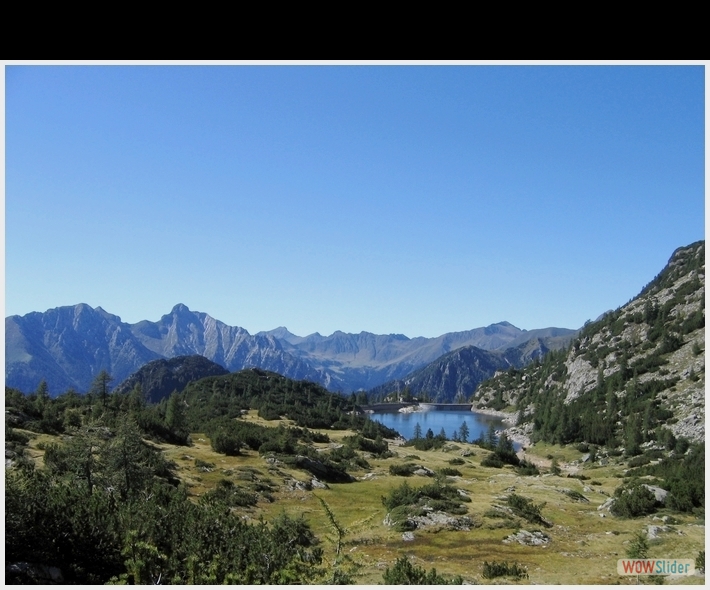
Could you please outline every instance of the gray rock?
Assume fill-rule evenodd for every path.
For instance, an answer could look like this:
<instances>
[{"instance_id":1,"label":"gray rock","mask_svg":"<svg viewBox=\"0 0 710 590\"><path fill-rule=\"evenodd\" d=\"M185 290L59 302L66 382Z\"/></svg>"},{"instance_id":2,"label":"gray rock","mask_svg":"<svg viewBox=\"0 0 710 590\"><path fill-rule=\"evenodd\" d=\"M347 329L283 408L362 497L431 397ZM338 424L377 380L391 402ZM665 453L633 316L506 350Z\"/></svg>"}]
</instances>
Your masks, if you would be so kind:
<instances>
[{"instance_id":1,"label":"gray rock","mask_svg":"<svg viewBox=\"0 0 710 590\"><path fill-rule=\"evenodd\" d=\"M544 546L548 545L550 541L550 536L540 531L531 532L521 529L516 533L507 537L507 538L502 541L507 544L516 542L523 545L530 546Z\"/></svg>"},{"instance_id":2,"label":"gray rock","mask_svg":"<svg viewBox=\"0 0 710 590\"><path fill-rule=\"evenodd\" d=\"M318 489L329 489L328 485L320 481L316 478L312 478L311 483L312 487Z\"/></svg>"},{"instance_id":3,"label":"gray rock","mask_svg":"<svg viewBox=\"0 0 710 590\"><path fill-rule=\"evenodd\" d=\"M614 498L608 498L608 499L596 509L599 511L610 511L614 503Z\"/></svg>"},{"instance_id":4,"label":"gray rock","mask_svg":"<svg viewBox=\"0 0 710 590\"><path fill-rule=\"evenodd\" d=\"M668 532L669 528L665 526L649 525L647 529L647 539L652 540L657 539L661 533Z\"/></svg>"},{"instance_id":5,"label":"gray rock","mask_svg":"<svg viewBox=\"0 0 710 590\"><path fill-rule=\"evenodd\" d=\"M668 491L656 486L651 486L647 484L642 484L643 486L654 494L656 501L665 504L666 499L669 492Z\"/></svg>"}]
</instances>

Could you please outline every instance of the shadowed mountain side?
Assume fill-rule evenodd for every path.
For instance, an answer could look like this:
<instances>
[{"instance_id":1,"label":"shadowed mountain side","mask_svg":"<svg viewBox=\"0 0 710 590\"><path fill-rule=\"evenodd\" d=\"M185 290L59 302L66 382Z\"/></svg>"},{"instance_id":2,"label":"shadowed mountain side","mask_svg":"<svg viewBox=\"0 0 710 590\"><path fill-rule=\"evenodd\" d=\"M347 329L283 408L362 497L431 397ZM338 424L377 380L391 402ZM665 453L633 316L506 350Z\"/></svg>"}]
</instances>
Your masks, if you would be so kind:
<instances>
[{"instance_id":1,"label":"shadowed mountain side","mask_svg":"<svg viewBox=\"0 0 710 590\"><path fill-rule=\"evenodd\" d=\"M159 359L146 364L115 388L114 392L120 394L127 394L139 384L141 388L143 397L148 402L155 403L171 395L175 391L182 392L189 383L207 377L225 375L229 373L225 368L200 355L191 355L189 356L180 356L169 359Z\"/></svg>"}]
</instances>

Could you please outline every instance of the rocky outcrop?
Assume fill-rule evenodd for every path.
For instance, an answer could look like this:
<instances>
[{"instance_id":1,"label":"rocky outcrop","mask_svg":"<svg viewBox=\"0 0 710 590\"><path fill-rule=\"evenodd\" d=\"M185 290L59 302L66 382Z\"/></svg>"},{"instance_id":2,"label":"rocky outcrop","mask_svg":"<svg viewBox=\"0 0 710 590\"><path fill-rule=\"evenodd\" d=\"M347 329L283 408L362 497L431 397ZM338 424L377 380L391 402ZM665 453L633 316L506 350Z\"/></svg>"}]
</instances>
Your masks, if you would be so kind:
<instances>
[{"instance_id":1,"label":"rocky outcrop","mask_svg":"<svg viewBox=\"0 0 710 590\"><path fill-rule=\"evenodd\" d=\"M505 538L502 542L507 544L516 543L527 546L547 546L550 542L550 537L546 533L539 531L530 532L526 530L522 529L517 532Z\"/></svg>"}]
</instances>

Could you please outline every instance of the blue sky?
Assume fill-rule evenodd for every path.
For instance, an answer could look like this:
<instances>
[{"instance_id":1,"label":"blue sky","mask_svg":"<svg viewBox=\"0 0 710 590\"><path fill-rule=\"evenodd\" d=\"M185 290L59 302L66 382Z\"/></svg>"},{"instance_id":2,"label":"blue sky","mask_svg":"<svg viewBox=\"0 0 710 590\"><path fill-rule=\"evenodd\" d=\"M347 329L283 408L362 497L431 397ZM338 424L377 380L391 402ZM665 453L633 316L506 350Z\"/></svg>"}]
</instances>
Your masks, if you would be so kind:
<instances>
[{"instance_id":1,"label":"blue sky","mask_svg":"<svg viewBox=\"0 0 710 590\"><path fill-rule=\"evenodd\" d=\"M284 325L297 334L367 331L429 337L506 320L523 329L555 326L575 328L630 299L661 270L675 248L704 238L704 67L694 66L7 66L5 70L6 130L6 316L84 302L121 316L124 321L157 320L178 302L254 333Z\"/></svg>"}]
</instances>

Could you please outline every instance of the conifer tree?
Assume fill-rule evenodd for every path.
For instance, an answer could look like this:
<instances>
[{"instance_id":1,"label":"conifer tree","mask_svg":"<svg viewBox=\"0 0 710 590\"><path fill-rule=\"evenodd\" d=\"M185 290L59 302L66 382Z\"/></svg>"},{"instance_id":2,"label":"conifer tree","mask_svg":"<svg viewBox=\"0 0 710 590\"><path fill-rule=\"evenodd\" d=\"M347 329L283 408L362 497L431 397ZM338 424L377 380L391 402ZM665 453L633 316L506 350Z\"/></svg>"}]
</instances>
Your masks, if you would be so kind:
<instances>
[{"instance_id":1,"label":"conifer tree","mask_svg":"<svg viewBox=\"0 0 710 590\"><path fill-rule=\"evenodd\" d=\"M114 379L105 369L102 369L92 382L91 392L100 398L104 407L106 406L109 390L108 383Z\"/></svg>"},{"instance_id":2,"label":"conifer tree","mask_svg":"<svg viewBox=\"0 0 710 590\"><path fill-rule=\"evenodd\" d=\"M470 432L467 424L465 420L464 420L461 425L459 429L459 436L462 442L468 442L468 437Z\"/></svg>"}]
</instances>

